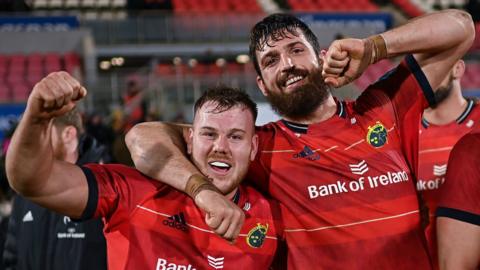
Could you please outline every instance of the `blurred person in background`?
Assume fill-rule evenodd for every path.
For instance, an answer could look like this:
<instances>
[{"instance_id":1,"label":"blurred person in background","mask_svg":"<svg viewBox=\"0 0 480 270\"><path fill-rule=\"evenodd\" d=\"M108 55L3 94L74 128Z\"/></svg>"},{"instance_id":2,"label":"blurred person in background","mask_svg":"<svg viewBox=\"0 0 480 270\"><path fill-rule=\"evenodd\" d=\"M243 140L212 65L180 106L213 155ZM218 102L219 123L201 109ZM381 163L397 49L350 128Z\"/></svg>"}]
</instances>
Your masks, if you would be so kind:
<instances>
[{"instance_id":1,"label":"blurred person in background","mask_svg":"<svg viewBox=\"0 0 480 270\"><path fill-rule=\"evenodd\" d=\"M424 111L420 128L419 145L419 172L417 184L417 190L420 192L428 210L428 223L425 230L427 239L432 257L437 269L438 267L436 237L435 214L440 193L444 183L447 170L447 164L450 152L457 141L463 136L479 125L480 119L480 108L478 100L471 98L465 98L462 94L461 83L461 79L465 71L465 64L463 60L458 60L444 79L435 93L435 105L428 108Z\"/></svg>"},{"instance_id":2,"label":"blurred person in background","mask_svg":"<svg viewBox=\"0 0 480 270\"><path fill-rule=\"evenodd\" d=\"M12 213L9 221L3 256L3 262L5 269L20 270L67 270L107 270L106 249L106 242L103 233L103 225L101 220L97 219L84 222L76 222L67 216L58 214L35 203L21 196L14 197ZM93 138L83 133L84 128L80 114L75 109L54 119L51 130L51 142L55 159L74 164L80 165L93 162L101 162L106 151L105 147L101 145ZM31 155L39 155L43 158L40 154L32 151ZM36 134L35 140L39 139Z\"/></svg>"},{"instance_id":3,"label":"blurred person in background","mask_svg":"<svg viewBox=\"0 0 480 270\"><path fill-rule=\"evenodd\" d=\"M203 269L216 268L268 269L273 259L277 246L277 235L281 228L273 217L274 205L252 188L240 185L257 151L258 143L254 125L257 114L257 106L244 92L226 87L220 87L207 92L196 102L193 126L185 135L189 142L187 149L194 163L203 173L211 176L207 183L201 175L193 175L186 186L187 195L150 178L133 168L118 164L89 164L80 166L54 159L56 151L48 141L50 124L54 117L59 117L70 111L87 92L75 79L65 72L57 72L51 74L35 85L29 97L26 110L13 136L6 160L7 175L12 188L27 198L43 206L74 218L87 219L102 217L105 224L105 234L108 245L108 269ZM199 192L222 193L225 199L216 203L238 205L245 213L230 212L230 219L220 218L207 214L194 205L205 203L196 196ZM226 241L211 231L207 225L222 224L216 229L217 233L231 235L240 233L240 227L228 225L231 218L246 224L241 230L244 239L235 243Z\"/></svg>"},{"instance_id":4,"label":"blurred person in background","mask_svg":"<svg viewBox=\"0 0 480 270\"><path fill-rule=\"evenodd\" d=\"M460 139L451 152L448 163L448 169L445 182L441 189L438 201L438 206L436 210L439 266L440 270L474 270L480 268L480 168L480 127L477 125L475 129Z\"/></svg>"},{"instance_id":5,"label":"blurred person in background","mask_svg":"<svg viewBox=\"0 0 480 270\"><path fill-rule=\"evenodd\" d=\"M474 25L469 14L458 10L447 10L425 15L384 33L363 39L345 39L333 41L327 52L320 52L317 38L303 22L292 16L284 14L272 14L256 24L251 33L250 54L257 72L257 84L272 106L284 119L258 128L256 133L260 137L259 154L250 167L248 179L255 180L254 185L280 202L288 250L288 268L293 269L432 269L420 217L418 197L414 183L417 175L419 123L424 109L435 103L433 90L438 88L453 66L469 49L475 37ZM184 191L185 184L191 175L199 174L182 153L181 138L175 126L158 123L145 123L131 130L133 141L126 140L138 169L148 175ZM402 54L408 54L400 64L366 89L355 102L343 102L333 98L327 85L338 87L356 80L371 63ZM210 214L222 216L226 209L218 203L199 206ZM215 196L220 200L220 194L201 193L196 196L205 199ZM160 160L173 166L159 166Z\"/></svg>"},{"instance_id":6,"label":"blurred person in background","mask_svg":"<svg viewBox=\"0 0 480 270\"><path fill-rule=\"evenodd\" d=\"M117 134L113 143L112 149L113 157L116 162L131 166L133 165L128 149L125 144L125 135L134 125L145 121L147 110L147 104L145 98L145 93L142 87L142 83L139 76L135 75L130 75L126 81L126 90L122 97L122 105L120 114L116 114L118 123L114 123L114 127L116 128Z\"/></svg>"}]
</instances>

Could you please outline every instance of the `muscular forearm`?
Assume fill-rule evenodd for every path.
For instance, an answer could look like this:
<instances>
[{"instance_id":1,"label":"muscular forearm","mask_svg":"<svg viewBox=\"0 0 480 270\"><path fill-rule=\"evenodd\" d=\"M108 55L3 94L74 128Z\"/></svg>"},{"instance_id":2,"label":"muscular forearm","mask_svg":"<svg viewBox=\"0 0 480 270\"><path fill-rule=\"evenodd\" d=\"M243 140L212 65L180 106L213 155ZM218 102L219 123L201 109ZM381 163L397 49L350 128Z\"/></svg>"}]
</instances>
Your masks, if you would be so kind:
<instances>
[{"instance_id":1,"label":"muscular forearm","mask_svg":"<svg viewBox=\"0 0 480 270\"><path fill-rule=\"evenodd\" d=\"M386 42L388 55L391 56L408 53L420 53L425 52L432 53L436 51L443 51L447 49L460 46L459 49L465 53L471 45L475 36L475 28L471 16L466 12L458 10L444 10L444 11L428 14L409 21L404 25L381 34Z\"/></svg>"},{"instance_id":2,"label":"muscular forearm","mask_svg":"<svg viewBox=\"0 0 480 270\"><path fill-rule=\"evenodd\" d=\"M53 167L53 152L51 144L50 133L51 126L50 121L38 120L30 116L27 110L19 124L12 138L6 158L6 171L9 182L13 189L25 196L33 195L34 192L40 190L47 179Z\"/></svg>"},{"instance_id":3,"label":"muscular forearm","mask_svg":"<svg viewBox=\"0 0 480 270\"><path fill-rule=\"evenodd\" d=\"M137 125L129 131L126 137L126 144L129 149L136 168L145 174L151 177L182 191L185 191L186 184L189 178L195 174L201 174L198 169L194 166L186 156L185 143L182 132L186 126L176 125L158 122L150 122Z\"/></svg>"}]
</instances>

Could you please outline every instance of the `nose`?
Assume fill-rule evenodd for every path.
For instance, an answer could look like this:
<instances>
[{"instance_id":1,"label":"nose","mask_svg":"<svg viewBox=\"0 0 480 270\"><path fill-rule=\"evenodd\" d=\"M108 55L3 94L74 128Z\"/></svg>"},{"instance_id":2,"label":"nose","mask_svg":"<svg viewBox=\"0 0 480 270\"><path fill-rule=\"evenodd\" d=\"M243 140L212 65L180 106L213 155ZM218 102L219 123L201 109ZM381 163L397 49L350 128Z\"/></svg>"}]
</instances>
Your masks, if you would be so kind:
<instances>
[{"instance_id":1,"label":"nose","mask_svg":"<svg viewBox=\"0 0 480 270\"><path fill-rule=\"evenodd\" d=\"M215 141L213 151L216 153L226 154L228 151L228 141L226 137L227 136L219 136Z\"/></svg>"},{"instance_id":2,"label":"nose","mask_svg":"<svg viewBox=\"0 0 480 270\"><path fill-rule=\"evenodd\" d=\"M283 71L291 70L295 66L293 60L290 56L286 54L282 54L281 56L282 70Z\"/></svg>"}]
</instances>

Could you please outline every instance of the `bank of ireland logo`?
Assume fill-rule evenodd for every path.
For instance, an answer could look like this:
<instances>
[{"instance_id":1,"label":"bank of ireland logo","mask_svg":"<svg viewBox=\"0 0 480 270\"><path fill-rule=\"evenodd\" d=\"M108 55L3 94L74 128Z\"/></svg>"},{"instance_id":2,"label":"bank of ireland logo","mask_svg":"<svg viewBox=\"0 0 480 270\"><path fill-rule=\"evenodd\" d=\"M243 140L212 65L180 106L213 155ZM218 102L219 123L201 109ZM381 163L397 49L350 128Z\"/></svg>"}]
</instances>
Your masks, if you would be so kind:
<instances>
[{"instance_id":1,"label":"bank of ireland logo","mask_svg":"<svg viewBox=\"0 0 480 270\"><path fill-rule=\"evenodd\" d=\"M257 226L251 229L248 234L246 238L246 241L249 246L253 248L260 248L263 244L266 237L266 235L268 231L268 224L264 225L257 223Z\"/></svg>"},{"instance_id":2,"label":"bank of ireland logo","mask_svg":"<svg viewBox=\"0 0 480 270\"><path fill-rule=\"evenodd\" d=\"M349 164L349 166L351 170L352 173L358 175L362 175L365 173L369 170L369 168L365 160L363 160L357 164Z\"/></svg>"},{"instance_id":3,"label":"bank of ireland logo","mask_svg":"<svg viewBox=\"0 0 480 270\"><path fill-rule=\"evenodd\" d=\"M447 164L443 164L445 165L434 165L433 168L433 174L436 176L442 176L446 174L447 168Z\"/></svg>"},{"instance_id":4,"label":"bank of ireland logo","mask_svg":"<svg viewBox=\"0 0 480 270\"><path fill-rule=\"evenodd\" d=\"M387 141L387 131L385 127L381 122L377 121L375 125L372 127L368 126L368 131L366 139L369 144L376 148L382 147Z\"/></svg>"}]
</instances>

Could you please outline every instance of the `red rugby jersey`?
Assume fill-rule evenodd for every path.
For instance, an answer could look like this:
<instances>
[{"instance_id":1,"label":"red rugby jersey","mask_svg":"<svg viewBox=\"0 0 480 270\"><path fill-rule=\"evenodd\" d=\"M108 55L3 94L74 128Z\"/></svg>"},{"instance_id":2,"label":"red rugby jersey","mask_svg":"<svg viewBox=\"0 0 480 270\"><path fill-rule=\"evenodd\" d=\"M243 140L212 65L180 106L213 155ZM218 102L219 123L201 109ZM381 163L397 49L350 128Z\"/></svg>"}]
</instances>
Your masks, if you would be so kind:
<instances>
[{"instance_id":1,"label":"red rugby jersey","mask_svg":"<svg viewBox=\"0 0 480 270\"><path fill-rule=\"evenodd\" d=\"M419 206L412 173L416 172L418 152L418 130L422 111L428 105L427 99L433 103L433 93L425 76L413 56L407 56L399 66L382 77L379 81L372 85L353 103L338 103L338 114L323 122L307 126L281 121L271 123L259 128L260 147L256 162L251 165L250 176L260 180L258 186L280 202L282 218L285 228L284 234L289 248L288 265L290 269L430 269L431 265L420 223Z\"/></svg>"},{"instance_id":2,"label":"red rugby jersey","mask_svg":"<svg viewBox=\"0 0 480 270\"><path fill-rule=\"evenodd\" d=\"M246 220L239 237L234 245L221 238L209 229L204 220L204 213L196 207L192 199L182 193L149 178L132 168L121 165L92 165L82 167L88 180L89 190L89 199L83 218L104 217L104 230L107 243L107 253L109 269L150 269L154 270L177 269L268 269L272 261L277 245L277 229L272 217L273 205L256 191L249 187L241 187L236 195L236 203L245 210Z\"/></svg>"},{"instance_id":3,"label":"red rugby jersey","mask_svg":"<svg viewBox=\"0 0 480 270\"><path fill-rule=\"evenodd\" d=\"M475 130L461 138L452 151L449 160L446 180L441 190L436 215L439 216L447 217L480 226L480 183L479 179L480 173L480 129L478 126Z\"/></svg>"},{"instance_id":4,"label":"red rugby jersey","mask_svg":"<svg viewBox=\"0 0 480 270\"><path fill-rule=\"evenodd\" d=\"M436 228L435 215L441 187L445 180L448 159L451 151L456 142L463 136L472 130L480 120L480 107L477 100L471 99L467 99L468 102L465 110L456 120L449 124L443 125L437 125L429 123L426 119L422 119L422 123L420 127L419 146L419 172L417 186L417 190L421 193L429 213L429 222L425 231L427 240L434 264L436 265L437 261Z\"/></svg>"}]
</instances>

